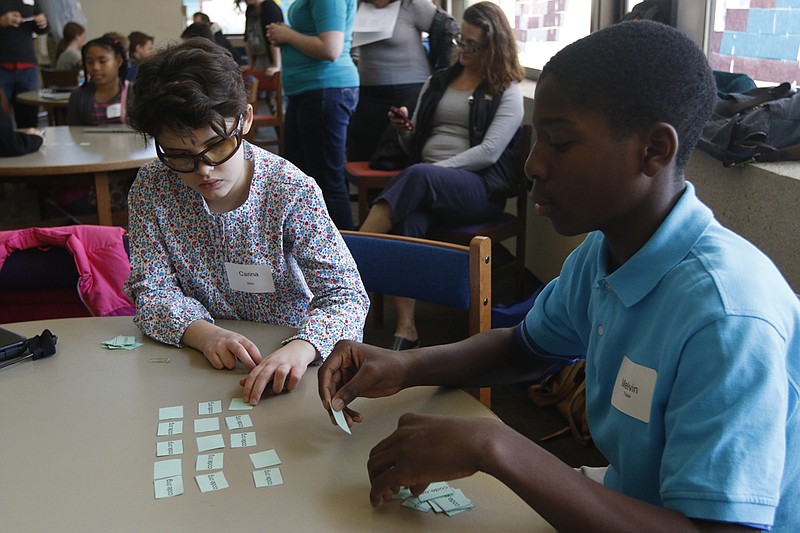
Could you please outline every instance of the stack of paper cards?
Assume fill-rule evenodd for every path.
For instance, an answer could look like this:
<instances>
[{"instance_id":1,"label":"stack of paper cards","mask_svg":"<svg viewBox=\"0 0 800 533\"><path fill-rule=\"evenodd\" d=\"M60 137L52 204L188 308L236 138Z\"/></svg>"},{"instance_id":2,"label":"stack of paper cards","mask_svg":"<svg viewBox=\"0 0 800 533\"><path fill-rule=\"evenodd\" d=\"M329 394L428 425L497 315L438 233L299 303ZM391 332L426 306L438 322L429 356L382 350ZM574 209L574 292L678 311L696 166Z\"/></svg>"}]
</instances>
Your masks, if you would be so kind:
<instances>
[{"instance_id":1,"label":"stack of paper cards","mask_svg":"<svg viewBox=\"0 0 800 533\"><path fill-rule=\"evenodd\" d=\"M142 346L142 343L136 342L135 337L131 336L117 336L101 343L104 348L114 350L120 349L131 350Z\"/></svg>"},{"instance_id":2,"label":"stack of paper cards","mask_svg":"<svg viewBox=\"0 0 800 533\"><path fill-rule=\"evenodd\" d=\"M154 482L155 498L158 499L171 497L183 494L184 490L181 472L181 459L172 459L170 460L159 461L154 463Z\"/></svg>"},{"instance_id":3,"label":"stack of paper cards","mask_svg":"<svg viewBox=\"0 0 800 533\"><path fill-rule=\"evenodd\" d=\"M408 488L404 488L395 495L393 499L403 499L402 505L424 512L431 510L452 516L473 508L474 504L463 493L460 489L453 488L446 482L431 483L426 490L417 497L413 496Z\"/></svg>"}]
</instances>

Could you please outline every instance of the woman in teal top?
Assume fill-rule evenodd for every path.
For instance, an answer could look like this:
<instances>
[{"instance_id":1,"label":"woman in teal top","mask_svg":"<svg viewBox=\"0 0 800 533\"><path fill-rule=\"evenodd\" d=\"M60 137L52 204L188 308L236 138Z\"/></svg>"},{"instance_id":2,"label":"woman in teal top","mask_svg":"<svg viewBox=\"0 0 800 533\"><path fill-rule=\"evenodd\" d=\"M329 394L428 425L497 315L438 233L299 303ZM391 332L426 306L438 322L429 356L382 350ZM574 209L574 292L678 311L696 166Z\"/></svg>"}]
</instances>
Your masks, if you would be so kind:
<instances>
[{"instance_id":1,"label":"woman in teal top","mask_svg":"<svg viewBox=\"0 0 800 533\"><path fill-rule=\"evenodd\" d=\"M285 117L284 148L283 156L316 180L322 190L330 216L339 229L354 229L348 190L344 175L346 133L350 118L358 101L359 75L350 55L353 28L357 6L357 0L296 0L288 10L288 24L274 23L267 26L267 35L272 44L281 47L283 87L289 101Z\"/></svg>"}]
</instances>

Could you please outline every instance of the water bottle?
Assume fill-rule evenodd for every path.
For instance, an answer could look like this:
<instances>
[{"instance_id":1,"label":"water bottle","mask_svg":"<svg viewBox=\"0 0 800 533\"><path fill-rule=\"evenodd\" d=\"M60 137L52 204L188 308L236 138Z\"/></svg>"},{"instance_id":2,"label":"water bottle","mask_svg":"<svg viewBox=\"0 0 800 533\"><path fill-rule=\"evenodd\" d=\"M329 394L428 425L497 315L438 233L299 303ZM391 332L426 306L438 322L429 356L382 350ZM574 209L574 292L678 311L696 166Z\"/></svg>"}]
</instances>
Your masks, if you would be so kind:
<instances>
[{"instance_id":1,"label":"water bottle","mask_svg":"<svg viewBox=\"0 0 800 533\"><path fill-rule=\"evenodd\" d=\"M80 71L79 69L77 80L78 86L82 86L85 82L85 74L83 69L81 69Z\"/></svg>"}]
</instances>

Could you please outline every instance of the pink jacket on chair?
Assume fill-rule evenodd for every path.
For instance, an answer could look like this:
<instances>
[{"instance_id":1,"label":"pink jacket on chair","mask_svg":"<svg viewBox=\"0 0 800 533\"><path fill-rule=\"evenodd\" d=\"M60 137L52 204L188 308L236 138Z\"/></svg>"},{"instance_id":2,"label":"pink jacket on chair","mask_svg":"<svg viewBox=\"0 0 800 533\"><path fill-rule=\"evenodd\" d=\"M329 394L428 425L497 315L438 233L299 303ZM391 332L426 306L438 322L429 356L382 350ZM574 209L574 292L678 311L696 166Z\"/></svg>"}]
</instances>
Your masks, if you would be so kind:
<instances>
[{"instance_id":1,"label":"pink jacket on chair","mask_svg":"<svg viewBox=\"0 0 800 533\"><path fill-rule=\"evenodd\" d=\"M0 231L0 270L9 255L15 251L38 247L59 246L67 249L73 256L78 273L78 292L84 304L93 316L129 316L135 314L135 307L124 293L123 285L130 273L130 262L124 246L123 238L126 232L123 228L110 226L77 225L75 226L30 228L6 231Z\"/></svg>"}]
</instances>

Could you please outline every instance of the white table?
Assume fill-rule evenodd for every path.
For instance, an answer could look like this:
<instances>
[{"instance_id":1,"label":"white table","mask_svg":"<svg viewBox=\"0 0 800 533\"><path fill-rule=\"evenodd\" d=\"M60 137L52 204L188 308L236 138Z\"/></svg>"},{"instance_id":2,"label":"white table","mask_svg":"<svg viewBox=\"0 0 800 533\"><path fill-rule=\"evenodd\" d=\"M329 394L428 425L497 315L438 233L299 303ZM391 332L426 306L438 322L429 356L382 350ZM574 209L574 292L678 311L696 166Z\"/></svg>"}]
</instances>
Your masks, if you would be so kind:
<instances>
[{"instance_id":1,"label":"white table","mask_svg":"<svg viewBox=\"0 0 800 533\"><path fill-rule=\"evenodd\" d=\"M113 225L109 185L109 180L131 178L144 163L156 158L154 144L150 142L145 143L141 135L134 133L97 132L98 128L79 126L54 126L45 129L45 140L39 151L24 156L0 158L0 180L4 179L32 183L42 180L53 182L71 176L85 176L93 182L96 190L98 223L104 225Z\"/></svg>"},{"instance_id":2,"label":"white table","mask_svg":"<svg viewBox=\"0 0 800 533\"><path fill-rule=\"evenodd\" d=\"M369 450L396 427L398 416L406 411L477 416L495 416L464 391L417 387L380 400L357 399L354 406L366 416L350 436L330 423L317 394L316 368L310 368L295 392L265 399L250 413L258 441L256 448L224 449L224 472L231 488L203 495L193 479L197 451L193 426L199 401L222 399L224 411L219 415L223 435L229 445L224 419L230 398L242 396L238 380L246 370L215 371L198 351L168 347L144 338L128 317L53 320L5 325L7 329L32 337L47 327L59 338L55 357L25 362L0 370L0 451L0 496L3 531L200 531L219 532L232 530L385 532L394 531L553 531L540 517L503 484L483 474L451 482L475 503L475 508L453 517L416 511L392 502L373 510L368 501L369 484L366 467ZM156 501L152 481L157 442L169 438L156 436L159 407L184 405L182 470L185 494ZM282 461L283 486L256 489L248 453L274 448ZM288 328L241 322L220 321L226 326L246 334L266 353L292 332ZM133 351L102 349L100 343L117 335L135 335L145 345Z\"/></svg>"}]
</instances>

